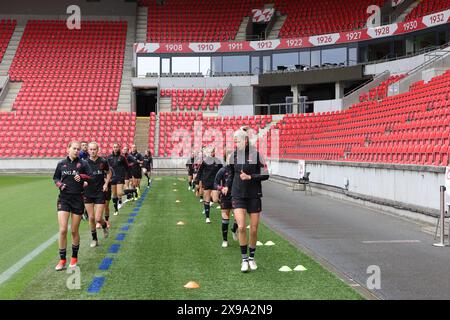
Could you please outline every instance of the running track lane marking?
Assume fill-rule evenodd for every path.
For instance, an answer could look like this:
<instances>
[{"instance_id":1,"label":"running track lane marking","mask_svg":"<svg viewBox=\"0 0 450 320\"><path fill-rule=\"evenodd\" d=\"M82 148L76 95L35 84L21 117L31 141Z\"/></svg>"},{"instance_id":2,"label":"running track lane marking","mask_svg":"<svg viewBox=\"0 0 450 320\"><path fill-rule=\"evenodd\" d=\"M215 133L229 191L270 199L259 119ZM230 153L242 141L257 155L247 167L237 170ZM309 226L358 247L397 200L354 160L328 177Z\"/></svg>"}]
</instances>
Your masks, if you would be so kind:
<instances>
[{"instance_id":1,"label":"running track lane marking","mask_svg":"<svg viewBox=\"0 0 450 320\"><path fill-rule=\"evenodd\" d=\"M89 288L88 289L88 293L98 293L100 290L105 280L105 277L94 277L94 278Z\"/></svg>"},{"instance_id":2,"label":"running track lane marking","mask_svg":"<svg viewBox=\"0 0 450 320\"><path fill-rule=\"evenodd\" d=\"M125 238L126 234L125 233L122 233L118 234L115 240L119 241L123 241Z\"/></svg>"},{"instance_id":3,"label":"running track lane marking","mask_svg":"<svg viewBox=\"0 0 450 320\"><path fill-rule=\"evenodd\" d=\"M99 293L106 279L106 277L102 276L98 277L98 276L93 278L92 282L88 289L88 293ZM112 264L113 260L112 258L105 258L99 267L100 270L105 270L109 269L110 265ZM120 247L120 244L114 244L109 248L108 253L117 253ZM142 201L145 200L146 196L148 193L149 189L146 189L142 196ZM126 234L122 233L118 234L116 240L119 240L119 236L123 236L121 240L125 237ZM136 207L132 210L137 214L140 209L140 205L139 207ZM102 267L106 267L106 269L102 269Z\"/></svg>"},{"instance_id":4,"label":"running track lane marking","mask_svg":"<svg viewBox=\"0 0 450 320\"><path fill-rule=\"evenodd\" d=\"M112 244L109 249L108 253L116 253L118 252L120 248L120 244Z\"/></svg>"},{"instance_id":5,"label":"running track lane marking","mask_svg":"<svg viewBox=\"0 0 450 320\"><path fill-rule=\"evenodd\" d=\"M104 258L99 267L99 270L103 270L104 271L108 270L111 265L113 261L113 259L111 258Z\"/></svg>"},{"instance_id":6,"label":"running track lane marking","mask_svg":"<svg viewBox=\"0 0 450 320\"><path fill-rule=\"evenodd\" d=\"M20 260L15 264L0 275L0 285L7 281L16 273L20 270L37 256L45 250L56 241L57 241L59 236L59 232L58 232L48 240L39 246Z\"/></svg>"}]
</instances>

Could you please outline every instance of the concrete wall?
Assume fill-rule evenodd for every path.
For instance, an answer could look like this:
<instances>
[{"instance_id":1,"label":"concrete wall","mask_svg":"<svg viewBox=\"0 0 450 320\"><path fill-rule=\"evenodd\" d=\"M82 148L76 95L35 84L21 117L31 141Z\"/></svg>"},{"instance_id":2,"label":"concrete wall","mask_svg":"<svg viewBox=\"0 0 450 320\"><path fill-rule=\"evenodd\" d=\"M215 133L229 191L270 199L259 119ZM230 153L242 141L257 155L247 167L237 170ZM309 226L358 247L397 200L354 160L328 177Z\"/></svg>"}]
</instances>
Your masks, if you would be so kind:
<instances>
[{"instance_id":1,"label":"concrete wall","mask_svg":"<svg viewBox=\"0 0 450 320\"><path fill-rule=\"evenodd\" d=\"M404 74L422 64L429 59L425 54L414 56L415 57L401 59L382 63L372 64L366 65L364 69L364 75L376 75L381 73L389 69L391 75L396 74Z\"/></svg>"},{"instance_id":2,"label":"concrete wall","mask_svg":"<svg viewBox=\"0 0 450 320\"><path fill-rule=\"evenodd\" d=\"M4 0L0 2L0 14L12 16L15 15L59 15L64 16L68 7L71 5L77 5L80 7L82 15L96 15L103 16L107 15L126 16L135 16L136 12L137 4L132 2L126 2L123 0L101 0L97 2L88 2L85 0L46 0L42 1L30 0L22 0L8 1Z\"/></svg>"},{"instance_id":3,"label":"concrete wall","mask_svg":"<svg viewBox=\"0 0 450 320\"><path fill-rule=\"evenodd\" d=\"M39 172L46 173L51 172L53 173L55 169L57 164L61 159L25 159L19 158L21 159L0 159L0 172L6 173Z\"/></svg>"},{"instance_id":4,"label":"concrete wall","mask_svg":"<svg viewBox=\"0 0 450 320\"><path fill-rule=\"evenodd\" d=\"M364 195L371 198L378 199L383 199L391 202L413 207L427 208L431 211L439 209L439 186L445 184L445 168L441 167L430 167L406 165L373 164L363 163L346 163L332 162L306 161L306 172L311 172L310 177L312 182L344 189L348 180L348 191L357 194ZM272 160L268 161L269 169L271 174L296 179L300 178L298 172L298 161Z\"/></svg>"},{"instance_id":5,"label":"concrete wall","mask_svg":"<svg viewBox=\"0 0 450 320\"><path fill-rule=\"evenodd\" d=\"M219 105L218 115L221 116L245 116L254 115L254 110L253 105L221 105L220 107Z\"/></svg>"},{"instance_id":6,"label":"concrete wall","mask_svg":"<svg viewBox=\"0 0 450 320\"><path fill-rule=\"evenodd\" d=\"M330 100L314 101L314 112L322 112L335 111L342 110L342 99L333 99L335 100Z\"/></svg>"},{"instance_id":7,"label":"concrete wall","mask_svg":"<svg viewBox=\"0 0 450 320\"><path fill-rule=\"evenodd\" d=\"M233 105L252 105L254 104L253 95L254 97L253 91L253 87L251 86L233 86L231 90L231 96L228 98L230 99L228 104Z\"/></svg>"},{"instance_id":8,"label":"concrete wall","mask_svg":"<svg viewBox=\"0 0 450 320\"><path fill-rule=\"evenodd\" d=\"M227 88L230 84L234 87L249 87L259 80L257 76L242 76L240 77L191 77L193 78L185 77L175 77L153 78L132 78L133 87L155 87L159 84L161 88Z\"/></svg>"}]
</instances>

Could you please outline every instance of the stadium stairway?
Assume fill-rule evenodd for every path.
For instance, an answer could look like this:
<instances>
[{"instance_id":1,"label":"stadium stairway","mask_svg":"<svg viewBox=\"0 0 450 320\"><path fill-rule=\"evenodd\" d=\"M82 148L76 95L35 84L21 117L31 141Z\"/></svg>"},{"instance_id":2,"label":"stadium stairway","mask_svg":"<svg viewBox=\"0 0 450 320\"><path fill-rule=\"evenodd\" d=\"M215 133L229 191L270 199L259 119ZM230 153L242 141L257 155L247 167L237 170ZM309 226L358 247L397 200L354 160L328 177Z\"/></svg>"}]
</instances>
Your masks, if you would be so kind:
<instances>
[{"instance_id":1,"label":"stadium stairway","mask_svg":"<svg viewBox=\"0 0 450 320\"><path fill-rule=\"evenodd\" d=\"M142 43L146 42L147 38L147 27L148 11L147 7L138 7L137 11L136 30L136 42L138 43Z\"/></svg>"},{"instance_id":2,"label":"stadium stairway","mask_svg":"<svg viewBox=\"0 0 450 320\"><path fill-rule=\"evenodd\" d=\"M235 41L246 41L246 33L247 27L249 23L250 17L244 17L241 23L238 31L235 38Z\"/></svg>"},{"instance_id":3,"label":"stadium stairway","mask_svg":"<svg viewBox=\"0 0 450 320\"><path fill-rule=\"evenodd\" d=\"M10 67L17 50L25 28L25 25L19 24L15 28L12 36L9 43L6 51L0 64L0 77L4 77L7 76Z\"/></svg>"},{"instance_id":4,"label":"stadium stairway","mask_svg":"<svg viewBox=\"0 0 450 320\"><path fill-rule=\"evenodd\" d=\"M422 0L415 0L417 1L413 1L413 3L396 19L396 23L405 21L405 20L409 13L410 13L418 6L421 1Z\"/></svg>"},{"instance_id":5,"label":"stadium stairway","mask_svg":"<svg viewBox=\"0 0 450 320\"><path fill-rule=\"evenodd\" d=\"M149 145L149 136L150 124L149 117L137 117L136 120L136 128L135 132L134 143L136 146L138 151L143 154L146 149L147 151L147 149Z\"/></svg>"},{"instance_id":6,"label":"stadium stairway","mask_svg":"<svg viewBox=\"0 0 450 320\"><path fill-rule=\"evenodd\" d=\"M6 95L3 101L1 99L0 102L0 112L11 112L13 104L22 86L23 82L9 82L6 89L7 91Z\"/></svg>"},{"instance_id":7,"label":"stadium stairway","mask_svg":"<svg viewBox=\"0 0 450 320\"><path fill-rule=\"evenodd\" d=\"M123 68L121 85L119 95L118 106L117 111L126 112L131 112L131 103L132 81L133 73L132 69L133 59L133 46L136 40L136 30L135 25L132 25L128 20L127 29L126 46L125 51Z\"/></svg>"},{"instance_id":8,"label":"stadium stairway","mask_svg":"<svg viewBox=\"0 0 450 320\"><path fill-rule=\"evenodd\" d=\"M267 39L271 39L270 40L279 38L279 34L287 18L287 15L281 15L281 12L280 15L275 15L276 22L274 24L267 37Z\"/></svg>"}]
</instances>

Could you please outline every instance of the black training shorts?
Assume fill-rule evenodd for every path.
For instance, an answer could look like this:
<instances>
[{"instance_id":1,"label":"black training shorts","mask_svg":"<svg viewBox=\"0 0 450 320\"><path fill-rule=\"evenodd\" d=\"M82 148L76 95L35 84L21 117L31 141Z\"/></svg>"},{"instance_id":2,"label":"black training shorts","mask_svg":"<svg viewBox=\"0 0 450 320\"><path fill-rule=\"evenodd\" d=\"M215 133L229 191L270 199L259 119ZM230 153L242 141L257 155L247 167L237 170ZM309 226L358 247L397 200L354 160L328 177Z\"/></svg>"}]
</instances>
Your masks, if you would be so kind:
<instances>
[{"instance_id":1,"label":"black training shorts","mask_svg":"<svg viewBox=\"0 0 450 320\"><path fill-rule=\"evenodd\" d=\"M105 192L102 191L95 195L84 195L84 203L87 204L105 204L106 200Z\"/></svg>"},{"instance_id":2,"label":"black training shorts","mask_svg":"<svg viewBox=\"0 0 450 320\"><path fill-rule=\"evenodd\" d=\"M225 196L221 195L220 200L220 205L222 210L231 210L232 208L232 198L229 196Z\"/></svg>"},{"instance_id":3,"label":"black training shorts","mask_svg":"<svg viewBox=\"0 0 450 320\"><path fill-rule=\"evenodd\" d=\"M57 201L57 211L61 211L68 212L78 215L82 215L84 212L84 206L83 197L82 195L72 194L60 194Z\"/></svg>"},{"instance_id":4,"label":"black training shorts","mask_svg":"<svg viewBox=\"0 0 450 320\"><path fill-rule=\"evenodd\" d=\"M133 169L131 171L132 177L136 179L141 179L142 177L142 171L141 167L137 166L139 167L133 167Z\"/></svg>"},{"instance_id":5,"label":"black training shorts","mask_svg":"<svg viewBox=\"0 0 450 320\"><path fill-rule=\"evenodd\" d=\"M235 209L246 209L248 214L249 213L258 213L262 211L262 203L260 198L243 198L233 197L232 200L232 208Z\"/></svg>"},{"instance_id":6,"label":"black training shorts","mask_svg":"<svg viewBox=\"0 0 450 320\"><path fill-rule=\"evenodd\" d=\"M105 197L105 201L110 201L112 197L112 191L110 187L108 190L109 191L104 192Z\"/></svg>"},{"instance_id":7,"label":"black training shorts","mask_svg":"<svg viewBox=\"0 0 450 320\"><path fill-rule=\"evenodd\" d=\"M111 185L113 185L124 184L125 182L125 177L121 177L119 176L117 177L113 177L111 181Z\"/></svg>"},{"instance_id":8,"label":"black training shorts","mask_svg":"<svg viewBox=\"0 0 450 320\"><path fill-rule=\"evenodd\" d=\"M202 188L205 190L215 190L214 185L214 181L202 181Z\"/></svg>"}]
</instances>

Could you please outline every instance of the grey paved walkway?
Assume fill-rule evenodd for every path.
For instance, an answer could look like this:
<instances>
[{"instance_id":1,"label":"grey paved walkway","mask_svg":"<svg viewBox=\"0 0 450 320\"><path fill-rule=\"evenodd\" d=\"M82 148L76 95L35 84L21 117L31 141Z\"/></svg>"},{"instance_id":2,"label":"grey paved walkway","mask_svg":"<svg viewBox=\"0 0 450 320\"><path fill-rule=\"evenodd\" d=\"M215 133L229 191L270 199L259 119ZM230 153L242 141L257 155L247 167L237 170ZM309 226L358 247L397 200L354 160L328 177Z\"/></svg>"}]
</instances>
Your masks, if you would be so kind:
<instances>
[{"instance_id":1,"label":"grey paved walkway","mask_svg":"<svg viewBox=\"0 0 450 320\"><path fill-rule=\"evenodd\" d=\"M346 274L365 287L368 276L367 271L368 266L375 265L380 266L381 276L381 289L370 291L381 299L450 299L450 247L438 248L431 246L435 242L431 235L423 232L421 225L356 205L316 194L306 197L303 192L293 192L286 186L272 182L264 182L263 213L262 218L266 224L277 230L300 246L307 248L341 272Z\"/></svg>"}]
</instances>

